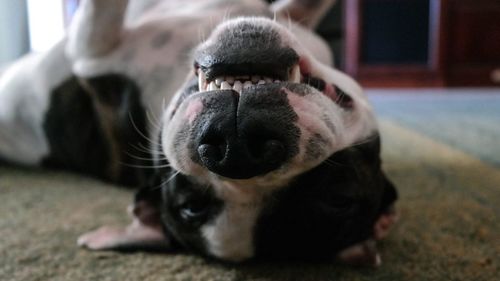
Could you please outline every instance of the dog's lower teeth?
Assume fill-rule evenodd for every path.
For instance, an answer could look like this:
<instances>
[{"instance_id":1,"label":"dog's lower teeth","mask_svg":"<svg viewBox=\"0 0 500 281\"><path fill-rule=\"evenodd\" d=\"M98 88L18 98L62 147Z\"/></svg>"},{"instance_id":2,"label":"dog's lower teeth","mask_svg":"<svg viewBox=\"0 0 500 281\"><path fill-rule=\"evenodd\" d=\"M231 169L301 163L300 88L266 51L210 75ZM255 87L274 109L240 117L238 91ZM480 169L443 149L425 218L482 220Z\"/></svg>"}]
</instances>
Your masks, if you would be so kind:
<instances>
[{"instance_id":1,"label":"dog's lower teeth","mask_svg":"<svg viewBox=\"0 0 500 281\"><path fill-rule=\"evenodd\" d=\"M231 85L227 82L226 81L222 81L224 82L221 82L221 89L225 90L226 89L232 89Z\"/></svg>"},{"instance_id":2,"label":"dog's lower teeth","mask_svg":"<svg viewBox=\"0 0 500 281\"><path fill-rule=\"evenodd\" d=\"M238 91L236 92L241 92L243 88L243 86L241 82L239 81L235 81L234 83L233 90Z\"/></svg>"},{"instance_id":3,"label":"dog's lower teeth","mask_svg":"<svg viewBox=\"0 0 500 281\"><path fill-rule=\"evenodd\" d=\"M290 78L289 80L294 83L300 83L301 77L300 68L297 64L291 71L290 74Z\"/></svg>"},{"instance_id":4,"label":"dog's lower teeth","mask_svg":"<svg viewBox=\"0 0 500 281\"><path fill-rule=\"evenodd\" d=\"M218 86L220 86L223 81L224 81L223 78L216 78L215 80L215 84Z\"/></svg>"},{"instance_id":5,"label":"dog's lower teeth","mask_svg":"<svg viewBox=\"0 0 500 281\"><path fill-rule=\"evenodd\" d=\"M217 90L218 88L216 84L214 83L216 82L211 82L209 86L209 91Z\"/></svg>"},{"instance_id":6,"label":"dog's lower teeth","mask_svg":"<svg viewBox=\"0 0 500 281\"><path fill-rule=\"evenodd\" d=\"M199 87L200 91L212 91L221 89L223 90L232 89L240 93L244 89L250 88L253 85L261 85L269 83L279 83L283 81L277 79L273 80L271 77L267 77L256 75L224 76L218 77L214 80L210 82L206 81L204 73L199 69L198 75L198 79ZM289 81L294 82L298 78L297 73L299 75L301 74L296 71L300 68L294 68L290 73L290 77Z\"/></svg>"},{"instance_id":7,"label":"dog's lower teeth","mask_svg":"<svg viewBox=\"0 0 500 281\"><path fill-rule=\"evenodd\" d=\"M243 88L246 89L252 86L252 82L250 81L246 81L245 83L244 81Z\"/></svg>"}]
</instances>

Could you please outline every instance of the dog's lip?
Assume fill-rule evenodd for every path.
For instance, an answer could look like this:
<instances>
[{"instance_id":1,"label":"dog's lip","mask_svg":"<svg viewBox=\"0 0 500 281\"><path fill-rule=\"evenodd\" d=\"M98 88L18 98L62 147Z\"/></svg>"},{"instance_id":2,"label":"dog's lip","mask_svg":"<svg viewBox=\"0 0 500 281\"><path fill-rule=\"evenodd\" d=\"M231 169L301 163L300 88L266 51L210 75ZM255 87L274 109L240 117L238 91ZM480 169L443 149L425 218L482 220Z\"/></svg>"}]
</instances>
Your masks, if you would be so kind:
<instances>
[{"instance_id":1,"label":"dog's lip","mask_svg":"<svg viewBox=\"0 0 500 281\"><path fill-rule=\"evenodd\" d=\"M221 75L212 80L208 79L204 72L201 68L196 68L196 73L198 77L198 86L199 92L202 92L218 90L233 90L241 94L243 90L255 86L266 85L266 84L287 82L292 83L301 83L302 78L299 64L296 64L289 70L288 79L284 80L277 78L264 75L254 74L232 75L229 74L225 75Z\"/></svg>"}]
</instances>

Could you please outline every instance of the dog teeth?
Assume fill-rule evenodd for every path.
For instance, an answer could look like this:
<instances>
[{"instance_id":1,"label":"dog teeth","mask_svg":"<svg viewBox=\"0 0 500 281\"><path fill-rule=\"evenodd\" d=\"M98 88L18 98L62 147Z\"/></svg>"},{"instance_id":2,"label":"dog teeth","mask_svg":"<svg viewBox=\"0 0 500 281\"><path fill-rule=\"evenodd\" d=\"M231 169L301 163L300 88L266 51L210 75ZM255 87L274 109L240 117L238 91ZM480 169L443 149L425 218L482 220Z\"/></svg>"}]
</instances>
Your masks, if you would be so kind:
<instances>
[{"instance_id":1,"label":"dog teeth","mask_svg":"<svg viewBox=\"0 0 500 281\"><path fill-rule=\"evenodd\" d=\"M232 86L230 85L231 84L225 81L224 81L222 82L221 83L221 89L225 90L226 89L232 89Z\"/></svg>"},{"instance_id":2,"label":"dog teeth","mask_svg":"<svg viewBox=\"0 0 500 281\"><path fill-rule=\"evenodd\" d=\"M211 91L219 89L216 84L215 82L211 82L209 86L209 91Z\"/></svg>"},{"instance_id":3,"label":"dog teeth","mask_svg":"<svg viewBox=\"0 0 500 281\"><path fill-rule=\"evenodd\" d=\"M205 74L201 69L198 69L198 82L199 90L200 92L205 91L206 91L207 87L208 87Z\"/></svg>"},{"instance_id":4,"label":"dog teeth","mask_svg":"<svg viewBox=\"0 0 500 281\"><path fill-rule=\"evenodd\" d=\"M223 81L224 81L223 77L219 77L215 79L215 84L220 87L222 82Z\"/></svg>"},{"instance_id":5,"label":"dog teeth","mask_svg":"<svg viewBox=\"0 0 500 281\"><path fill-rule=\"evenodd\" d=\"M235 81L233 86L233 90L237 91L238 93L242 93L241 92L243 88L243 84L239 81Z\"/></svg>"},{"instance_id":6,"label":"dog teeth","mask_svg":"<svg viewBox=\"0 0 500 281\"><path fill-rule=\"evenodd\" d=\"M299 65L295 65L291 71L290 70L289 81L291 81L293 83L300 83L301 79L300 67Z\"/></svg>"},{"instance_id":7,"label":"dog teeth","mask_svg":"<svg viewBox=\"0 0 500 281\"><path fill-rule=\"evenodd\" d=\"M204 72L198 69L198 80L200 93L204 91L225 90L232 89L240 93L243 89L247 89L254 85L263 85L269 83L281 83L282 80L272 78L267 76L253 75L222 76L217 77L211 81L206 81L206 76ZM299 83L301 78L300 73L300 68L296 66L290 70L289 79L290 82Z\"/></svg>"},{"instance_id":8,"label":"dog teeth","mask_svg":"<svg viewBox=\"0 0 500 281\"><path fill-rule=\"evenodd\" d=\"M245 89L249 88L253 85L251 81L247 81L243 83L243 88Z\"/></svg>"}]
</instances>

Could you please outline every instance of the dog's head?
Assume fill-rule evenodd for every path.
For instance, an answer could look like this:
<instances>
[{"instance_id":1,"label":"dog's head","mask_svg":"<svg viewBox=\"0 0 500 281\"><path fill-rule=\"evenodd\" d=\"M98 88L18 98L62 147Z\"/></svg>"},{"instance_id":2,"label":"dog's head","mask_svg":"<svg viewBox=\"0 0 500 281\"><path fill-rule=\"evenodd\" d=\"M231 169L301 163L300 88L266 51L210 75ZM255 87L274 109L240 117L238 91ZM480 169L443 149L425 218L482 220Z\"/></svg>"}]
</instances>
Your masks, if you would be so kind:
<instances>
[{"instance_id":1,"label":"dog's head","mask_svg":"<svg viewBox=\"0 0 500 281\"><path fill-rule=\"evenodd\" d=\"M293 256L330 254L354 242L368 237L379 207L384 183L379 161L379 145L373 118L356 84L341 74L319 63L290 30L271 20L255 18L229 20L217 27L208 39L197 48L194 55L194 68L189 80L170 104L163 117L160 149L173 171L164 176L163 190L162 219L168 232L185 246L197 249L217 258L236 261L243 260L259 254Z\"/></svg>"}]
</instances>

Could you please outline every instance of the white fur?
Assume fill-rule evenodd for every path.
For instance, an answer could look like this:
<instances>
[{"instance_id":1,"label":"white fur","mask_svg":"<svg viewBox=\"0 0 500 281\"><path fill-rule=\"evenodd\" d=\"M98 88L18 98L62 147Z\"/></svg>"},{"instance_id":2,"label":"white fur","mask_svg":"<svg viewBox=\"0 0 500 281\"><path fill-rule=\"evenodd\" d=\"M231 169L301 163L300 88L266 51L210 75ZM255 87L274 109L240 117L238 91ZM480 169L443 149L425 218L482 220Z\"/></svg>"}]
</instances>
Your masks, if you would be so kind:
<instances>
[{"instance_id":1,"label":"white fur","mask_svg":"<svg viewBox=\"0 0 500 281\"><path fill-rule=\"evenodd\" d=\"M60 83L70 75L69 64L61 54L64 43L59 43L52 51L45 55L33 54L26 57L14 64L4 72L0 80L0 156L15 163L26 165L37 165L49 152L48 142L42 128L44 117L48 107L51 92L46 89L51 89Z\"/></svg>"}]
</instances>

